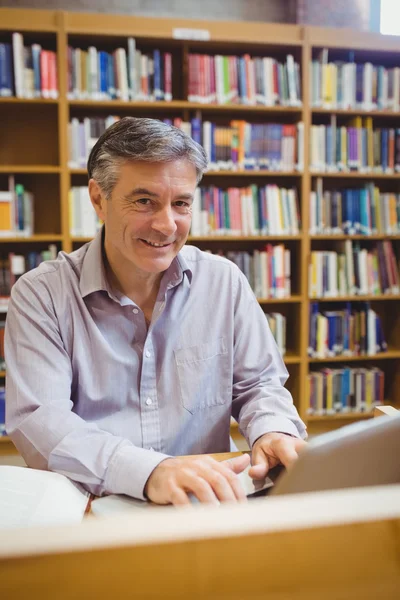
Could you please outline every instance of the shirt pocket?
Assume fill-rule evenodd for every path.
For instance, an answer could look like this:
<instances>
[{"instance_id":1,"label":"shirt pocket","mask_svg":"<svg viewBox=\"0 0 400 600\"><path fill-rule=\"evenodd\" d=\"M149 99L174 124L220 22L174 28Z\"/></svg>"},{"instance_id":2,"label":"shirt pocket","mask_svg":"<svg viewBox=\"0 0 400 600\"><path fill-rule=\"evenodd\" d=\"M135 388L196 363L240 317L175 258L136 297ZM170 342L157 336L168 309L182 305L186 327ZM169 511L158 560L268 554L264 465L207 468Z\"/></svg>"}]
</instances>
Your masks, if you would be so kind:
<instances>
[{"instance_id":1,"label":"shirt pocket","mask_svg":"<svg viewBox=\"0 0 400 600\"><path fill-rule=\"evenodd\" d=\"M174 351L176 365L178 374L181 396L181 401L184 408L193 414L211 407L225 404L231 401L232 393L232 378L229 363L229 355L224 337L219 339L197 345L179 349Z\"/></svg>"}]
</instances>

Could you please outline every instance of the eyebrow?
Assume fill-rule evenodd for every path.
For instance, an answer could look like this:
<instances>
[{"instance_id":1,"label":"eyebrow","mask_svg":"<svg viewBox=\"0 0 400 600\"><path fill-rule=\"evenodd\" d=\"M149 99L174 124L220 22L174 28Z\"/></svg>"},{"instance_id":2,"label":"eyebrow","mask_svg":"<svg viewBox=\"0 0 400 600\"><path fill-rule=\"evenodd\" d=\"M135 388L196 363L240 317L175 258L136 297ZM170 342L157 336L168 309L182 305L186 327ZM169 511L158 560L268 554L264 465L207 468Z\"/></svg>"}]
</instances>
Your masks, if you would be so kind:
<instances>
[{"instance_id":1,"label":"eyebrow","mask_svg":"<svg viewBox=\"0 0 400 600\"><path fill-rule=\"evenodd\" d=\"M151 191L146 188L138 187L139 188L135 188L125 196L128 198L133 196L142 195L147 196L155 198L159 198L159 195L156 193ZM175 200L179 199L182 200L193 200L193 194L189 193L183 193L176 197Z\"/></svg>"}]
</instances>

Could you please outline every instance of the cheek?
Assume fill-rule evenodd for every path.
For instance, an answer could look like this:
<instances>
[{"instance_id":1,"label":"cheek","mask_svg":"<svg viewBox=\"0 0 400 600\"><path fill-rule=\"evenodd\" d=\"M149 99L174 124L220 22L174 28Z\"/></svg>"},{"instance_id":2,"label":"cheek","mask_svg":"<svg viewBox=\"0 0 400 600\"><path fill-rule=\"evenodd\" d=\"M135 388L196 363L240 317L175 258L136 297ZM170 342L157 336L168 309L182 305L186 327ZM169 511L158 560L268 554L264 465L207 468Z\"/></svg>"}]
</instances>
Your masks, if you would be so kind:
<instances>
[{"instance_id":1,"label":"cheek","mask_svg":"<svg viewBox=\"0 0 400 600\"><path fill-rule=\"evenodd\" d=\"M191 225L192 217L191 213L188 214L184 215L183 215L178 218L176 222L177 223L177 227L182 231L189 231Z\"/></svg>"}]
</instances>

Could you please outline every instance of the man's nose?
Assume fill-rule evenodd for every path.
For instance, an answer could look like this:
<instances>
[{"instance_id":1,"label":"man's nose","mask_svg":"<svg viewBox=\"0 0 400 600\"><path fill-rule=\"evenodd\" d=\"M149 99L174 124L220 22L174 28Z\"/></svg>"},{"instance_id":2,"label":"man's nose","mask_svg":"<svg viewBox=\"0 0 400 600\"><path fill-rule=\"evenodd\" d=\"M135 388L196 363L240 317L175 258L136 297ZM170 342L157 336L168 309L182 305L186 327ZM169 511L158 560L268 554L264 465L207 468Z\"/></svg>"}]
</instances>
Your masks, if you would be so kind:
<instances>
[{"instance_id":1,"label":"man's nose","mask_svg":"<svg viewBox=\"0 0 400 600\"><path fill-rule=\"evenodd\" d=\"M167 207L157 212L157 213L153 219L152 224L153 229L162 233L166 236L170 236L174 234L177 228L174 217L174 213L170 207Z\"/></svg>"}]
</instances>

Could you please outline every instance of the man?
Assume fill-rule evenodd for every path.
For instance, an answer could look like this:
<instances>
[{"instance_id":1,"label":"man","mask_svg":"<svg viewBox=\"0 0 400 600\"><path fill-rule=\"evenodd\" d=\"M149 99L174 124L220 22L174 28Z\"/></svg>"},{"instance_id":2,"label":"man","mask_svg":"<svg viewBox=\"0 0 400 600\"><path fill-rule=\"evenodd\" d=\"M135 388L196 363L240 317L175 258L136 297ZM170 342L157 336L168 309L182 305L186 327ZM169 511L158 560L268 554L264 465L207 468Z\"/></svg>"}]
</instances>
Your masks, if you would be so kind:
<instances>
[{"instance_id":1,"label":"man","mask_svg":"<svg viewBox=\"0 0 400 600\"><path fill-rule=\"evenodd\" d=\"M109 128L94 145L88 161L89 191L92 204L105 226L92 242L70 254L63 253L21 277L13 288L7 319L6 344L7 378L7 431L30 467L57 471L80 483L95 494L122 493L159 503L188 504L190 491L202 502L239 501L244 497L236 475L249 465L247 455L222 465L209 457L172 458L177 456L229 451L230 445L229 427L232 414L237 420L252 449L252 477L261 479L278 461L290 466L304 443L305 428L284 385L287 373L265 318L243 274L229 261L184 245L189 234L193 195L207 165L204 149L179 130L152 119L124 118Z\"/></svg>"}]
</instances>

